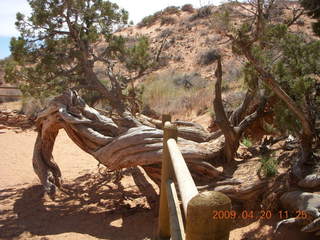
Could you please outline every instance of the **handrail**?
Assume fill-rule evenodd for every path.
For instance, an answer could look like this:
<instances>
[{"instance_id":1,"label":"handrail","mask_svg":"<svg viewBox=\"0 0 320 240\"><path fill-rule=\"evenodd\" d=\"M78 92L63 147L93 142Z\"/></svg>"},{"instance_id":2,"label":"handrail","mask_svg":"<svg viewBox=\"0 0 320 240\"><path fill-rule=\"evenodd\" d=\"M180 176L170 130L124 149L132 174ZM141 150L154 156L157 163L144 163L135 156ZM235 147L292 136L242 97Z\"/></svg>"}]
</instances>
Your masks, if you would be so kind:
<instances>
[{"instance_id":1,"label":"handrail","mask_svg":"<svg viewBox=\"0 0 320 240\"><path fill-rule=\"evenodd\" d=\"M171 158L172 164L177 182L178 186L180 190L183 207L185 215L186 217L187 213L187 207L190 200L198 194L198 191L196 186L191 175L184 159L179 149L175 140L170 138L167 142L169 151Z\"/></svg>"},{"instance_id":2,"label":"handrail","mask_svg":"<svg viewBox=\"0 0 320 240\"><path fill-rule=\"evenodd\" d=\"M221 193L213 191L208 191L203 193L199 193L189 170L181 152L177 144L178 131L176 126L172 124L170 115L163 115L162 119L164 132L163 135L163 154L161 174L160 199L159 212L158 239L187 240L228 240L231 223L231 219L213 219L213 211L219 210L226 211L231 210L231 200L225 195ZM175 179L181 196L185 222L184 226L183 215L180 209L180 205L174 181Z\"/></svg>"}]
</instances>

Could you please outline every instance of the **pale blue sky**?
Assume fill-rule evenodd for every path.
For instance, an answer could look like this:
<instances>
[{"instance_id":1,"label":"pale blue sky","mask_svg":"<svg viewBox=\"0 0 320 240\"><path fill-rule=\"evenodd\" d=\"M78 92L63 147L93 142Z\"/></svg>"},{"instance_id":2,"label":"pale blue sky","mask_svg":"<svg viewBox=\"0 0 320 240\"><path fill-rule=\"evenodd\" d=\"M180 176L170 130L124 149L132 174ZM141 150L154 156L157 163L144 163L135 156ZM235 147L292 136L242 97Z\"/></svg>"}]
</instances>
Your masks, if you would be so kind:
<instances>
[{"instance_id":1,"label":"pale blue sky","mask_svg":"<svg viewBox=\"0 0 320 240\"><path fill-rule=\"evenodd\" d=\"M112 2L116 2L119 6L126 9L129 13L129 19L134 21L135 25L137 23L144 17L162 9L168 6L181 6L188 3L192 3L194 7L198 7L210 4L218 5L222 0L111 0ZM9 47L10 39L14 36L19 36L14 24L16 13L20 12L26 15L30 12L30 8L27 0L1 0L0 11L0 59L4 58L10 55Z\"/></svg>"}]
</instances>

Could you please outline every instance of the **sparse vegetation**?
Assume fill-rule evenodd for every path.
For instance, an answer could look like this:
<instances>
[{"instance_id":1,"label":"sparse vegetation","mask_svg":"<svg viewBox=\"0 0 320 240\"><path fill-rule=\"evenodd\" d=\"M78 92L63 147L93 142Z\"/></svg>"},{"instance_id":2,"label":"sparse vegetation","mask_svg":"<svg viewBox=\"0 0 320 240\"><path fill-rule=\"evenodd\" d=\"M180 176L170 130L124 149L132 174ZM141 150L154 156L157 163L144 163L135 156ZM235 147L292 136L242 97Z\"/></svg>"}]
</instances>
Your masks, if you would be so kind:
<instances>
[{"instance_id":1,"label":"sparse vegetation","mask_svg":"<svg viewBox=\"0 0 320 240\"><path fill-rule=\"evenodd\" d=\"M252 141L248 138L246 137L244 137L241 142L242 142L242 144L248 148L252 147L253 145Z\"/></svg>"},{"instance_id":2,"label":"sparse vegetation","mask_svg":"<svg viewBox=\"0 0 320 240\"><path fill-rule=\"evenodd\" d=\"M216 61L219 57L220 56L219 52L215 49L212 49L208 50L202 53L199 58L198 63L198 64L203 65L207 65L211 64Z\"/></svg>"},{"instance_id":3,"label":"sparse vegetation","mask_svg":"<svg viewBox=\"0 0 320 240\"><path fill-rule=\"evenodd\" d=\"M162 18L161 16L161 20L160 22L161 26L164 25L171 25L176 23L176 19L174 17L168 16L163 16Z\"/></svg>"},{"instance_id":4,"label":"sparse vegetation","mask_svg":"<svg viewBox=\"0 0 320 240\"><path fill-rule=\"evenodd\" d=\"M149 41L148 37L144 36L139 36L135 39L135 43L131 46L130 46L125 50L126 52L124 56L124 61L128 70L138 71L141 75L144 71L152 66L152 59L151 54L149 50Z\"/></svg>"},{"instance_id":5,"label":"sparse vegetation","mask_svg":"<svg viewBox=\"0 0 320 240\"><path fill-rule=\"evenodd\" d=\"M167 14L170 15L175 14L179 14L180 12L180 8L176 6L169 6L167 7L163 10L163 14Z\"/></svg>"},{"instance_id":6,"label":"sparse vegetation","mask_svg":"<svg viewBox=\"0 0 320 240\"><path fill-rule=\"evenodd\" d=\"M196 10L194 9L192 4L186 4L182 6L181 10L187 12L192 13Z\"/></svg>"},{"instance_id":7,"label":"sparse vegetation","mask_svg":"<svg viewBox=\"0 0 320 240\"><path fill-rule=\"evenodd\" d=\"M148 105L152 109L159 113L169 112L174 115L186 116L194 111L197 112L197 109L203 109L207 107L212 98L212 86L204 79L202 79L200 75L196 73L185 74L172 72L166 72L159 75L154 75L144 83L146 87L143 93L142 98L143 105Z\"/></svg>"},{"instance_id":8,"label":"sparse vegetation","mask_svg":"<svg viewBox=\"0 0 320 240\"><path fill-rule=\"evenodd\" d=\"M198 19L210 17L208 16L211 16L212 12L212 10L211 6L205 6L200 8L199 8L196 13L189 18L189 21L194 21Z\"/></svg>"},{"instance_id":9,"label":"sparse vegetation","mask_svg":"<svg viewBox=\"0 0 320 240\"><path fill-rule=\"evenodd\" d=\"M148 27L152 25L157 21L161 14L162 13L158 12L154 14L145 17L136 25L141 28L144 27Z\"/></svg>"},{"instance_id":10,"label":"sparse vegetation","mask_svg":"<svg viewBox=\"0 0 320 240\"><path fill-rule=\"evenodd\" d=\"M171 29L166 28L165 30L164 28L163 32L162 30L158 37L162 39L167 37L173 34L173 30Z\"/></svg>"},{"instance_id":11,"label":"sparse vegetation","mask_svg":"<svg viewBox=\"0 0 320 240\"><path fill-rule=\"evenodd\" d=\"M275 134L277 132L277 128L271 123L271 124L265 121L263 121L263 128L266 132L268 134Z\"/></svg>"},{"instance_id":12,"label":"sparse vegetation","mask_svg":"<svg viewBox=\"0 0 320 240\"><path fill-rule=\"evenodd\" d=\"M261 173L266 177L272 177L276 175L278 171L277 172L278 163L277 159L273 157L269 156L262 156L260 160L261 164L261 168L260 168L259 172L263 172Z\"/></svg>"},{"instance_id":13,"label":"sparse vegetation","mask_svg":"<svg viewBox=\"0 0 320 240\"><path fill-rule=\"evenodd\" d=\"M161 11L159 11L151 15L145 17L136 25L141 28L144 27L149 27L153 25L156 21L160 19L161 21L161 25L167 24L171 24L175 23L175 19L172 17L167 15L178 14L179 14L180 10L179 7L174 6L170 6Z\"/></svg>"}]
</instances>

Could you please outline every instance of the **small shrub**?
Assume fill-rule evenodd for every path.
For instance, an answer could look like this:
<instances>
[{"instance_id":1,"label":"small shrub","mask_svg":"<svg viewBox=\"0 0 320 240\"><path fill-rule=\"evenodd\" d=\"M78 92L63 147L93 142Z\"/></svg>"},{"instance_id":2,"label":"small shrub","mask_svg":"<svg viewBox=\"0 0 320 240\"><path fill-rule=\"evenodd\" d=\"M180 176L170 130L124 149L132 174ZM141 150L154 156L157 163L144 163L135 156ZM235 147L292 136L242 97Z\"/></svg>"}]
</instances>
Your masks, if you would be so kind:
<instances>
[{"instance_id":1,"label":"small shrub","mask_svg":"<svg viewBox=\"0 0 320 240\"><path fill-rule=\"evenodd\" d=\"M202 8L198 9L198 14L200 18L206 17L211 15L212 13L211 7L209 6L203 6L205 7L200 7Z\"/></svg>"},{"instance_id":2,"label":"small shrub","mask_svg":"<svg viewBox=\"0 0 320 240\"><path fill-rule=\"evenodd\" d=\"M201 76L199 73L195 72L194 73L186 74L177 74L173 77L173 81L176 86L182 86L187 89L193 88L197 88L197 89L206 87L207 86L207 82L205 79L201 78Z\"/></svg>"},{"instance_id":3,"label":"small shrub","mask_svg":"<svg viewBox=\"0 0 320 240\"><path fill-rule=\"evenodd\" d=\"M157 36L162 39L163 38L167 37L173 34L173 31L172 30L167 28L168 29L165 29Z\"/></svg>"},{"instance_id":4,"label":"small shrub","mask_svg":"<svg viewBox=\"0 0 320 240\"><path fill-rule=\"evenodd\" d=\"M151 55L149 51L149 39L145 36L139 36L134 39L134 44L131 43L131 46L130 46L126 49L125 60L126 67L130 70L133 70L138 71L141 73L147 69L148 68L152 66L152 59Z\"/></svg>"},{"instance_id":5,"label":"small shrub","mask_svg":"<svg viewBox=\"0 0 320 240\"><path fill-rule=\"evenodd\" d=\"M272 134L273 134L277 132L277 131L276 127L272 124L267 123L269 122L263 121L263 129L267 132L265 133Z\"/></svg>"},{"instance_id":6,"label":"small shrub","mask_svg":"<svg viewBox=\"0 0 320 240\"><path fill-rule=\"evenodd\" d=\"M224 92L225 92L231 89L229 82L225 81L222 81L221 87L221 91Z\"/></svg>"},{"instance_id":7,"label":"small shrub","mask_svg":"<svg viewBox=\"0 0 320 240\"><path fill-rule=\"evenodd\" d=\"M163 12L159 11L157 12L152 15L147 16L142 19L137 25L139 28L145 27L152 26L162 14L162 13Z\"/></svg>"},{"instance_id":8,"label":"small shrub","mask_svg":"<svg viewBox=\"0 0 320 240\"><path fill-rule=\"evenodd\" d=\"M158 62L157 61L158 65L155 67L164 67L168 65L170 60L170 57L166 56L160 56Z\"/></svg>"},{"instance_id":9,"label":"small shrub","mask_svg":"<svg viewBox=\"0 0 320 240\"><path fill-rule=\"evenodd\" d=\"M198 19L203 18L209 17L212 13L212 10L210 6L206 6L199 8L196 13L189 18L189 21L194 21Z\"/></svg>"},{"instance_id":10,"label":"small shrub","mask_svg":"<svg viewBox=\"0 0 320 240\"><path fill-rule=\"evenodd\" d=\"M195 9L194 9L192 4L186 4L182 6L181 10L186 12L193 13Z\"/></svg>"},{"instance_id":11,"label":"small shrub","mask_svg":"<svg viewBox=\"0 0 320 240\"><path fill-rule=\"evenodd\" d=\"M175 18L168 16L164 16L162 17L161 18L161 26L164 25L171 25L176 23L176 22Z\"/></svg>"},{"instance_id":12,"label":"small shrub","mask_svg":"<svg viewBox=\"0 0 320 240\"><path fill-rule=\"evenodd\" d=\"M252 147L253 145L252 141L248 138L244 137L242 140L242 144L248 148Z\"/></svg>"},{"instance_id":13,"label":"small shrub","mask_svg":"<svg viewBox=\"0 0 320 240\"><path fill-rule=\"evenodd\" d=\"M150 15L145 17L138 23L138 27L140 28L148 26L150 26L155 23L156 19L154 16L155 15Z\"/></svg>"},{"instance_id":14,"label":"small shrub","mask_svg":"<svg viewBox=\"0 0 320 240\"><path fill-rule=\"evenodd\" d=\"M180 8L176 6L169 6L167 7L163 10L164 15L165 14L169 14L170 15L172 14L176 14L180 12Z\"/></svg>"},{"instance_id":15,"label":"small shrub","mask_svg":"<svg viewBox=\"0 0 320 240\"><path fill-rule=\"evenodd\" d=\"M261 168L258 170L260 171L267 177L271 177L276 175L278 171L277 170L278 163L276 159L274 157L266 156L262 156L262 158L260 160L261 164Z\"/></svg>"},{"instance_id":16,"label":"small shrub","mask_svg":"<svg viewBox=\"0 0 320 240\"><path fill-rule=\"evenodd\" d=\"M220 30L221 31L227 31L231 29L231 13L234 12L230 8L225 6L221 6L219 9L212 14L212 19L213 27Z\"/></svg>"},{"instance_id":17,"label":"small shrub","mask_svg":"<svg viewBox=\"0 0 320 240\"><path fill-rule=\"evenodd\" d=\"M210 50L209 50L201 54L199 60L198 59L198 64L203 65L208 65L216 61L220 56L219 52L217 50L213 49L212 49Z\"/></svg>"}]
</instances>

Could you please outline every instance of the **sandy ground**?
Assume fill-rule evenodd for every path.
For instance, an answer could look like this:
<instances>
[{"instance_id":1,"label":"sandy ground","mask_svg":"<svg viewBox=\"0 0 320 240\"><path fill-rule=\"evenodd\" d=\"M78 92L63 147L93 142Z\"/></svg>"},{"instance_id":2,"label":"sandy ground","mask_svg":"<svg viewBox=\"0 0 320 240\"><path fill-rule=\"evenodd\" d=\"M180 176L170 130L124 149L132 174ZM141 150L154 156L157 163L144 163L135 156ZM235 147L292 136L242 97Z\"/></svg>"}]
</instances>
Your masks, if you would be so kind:
<instances>
[{"instance_id":1,"label":"sandy ground","mask_svg":"<svg viewBox=\"0 0 320 240\"><path fill-rule=\"evenodd\" d=\"M113 173L107 174L102 167L98 173L97 162L89 155L80 150L76 145L72 143L64 132L59 133L53 154L61 169L64 177L65 191L59 193L56 199L52 200L42 195L43 191L32 168L31 159L36 133L32 131L28 131L17 133L15 131L2 129L0 133L0 147L1 151L0 164L0 239L71 239L149 239L153 237L156 218L156 212L149 207L155 204L158 190L146 181L145 176L139 169L128 169L118 174Z\"/></svg>"}]
</instances>

